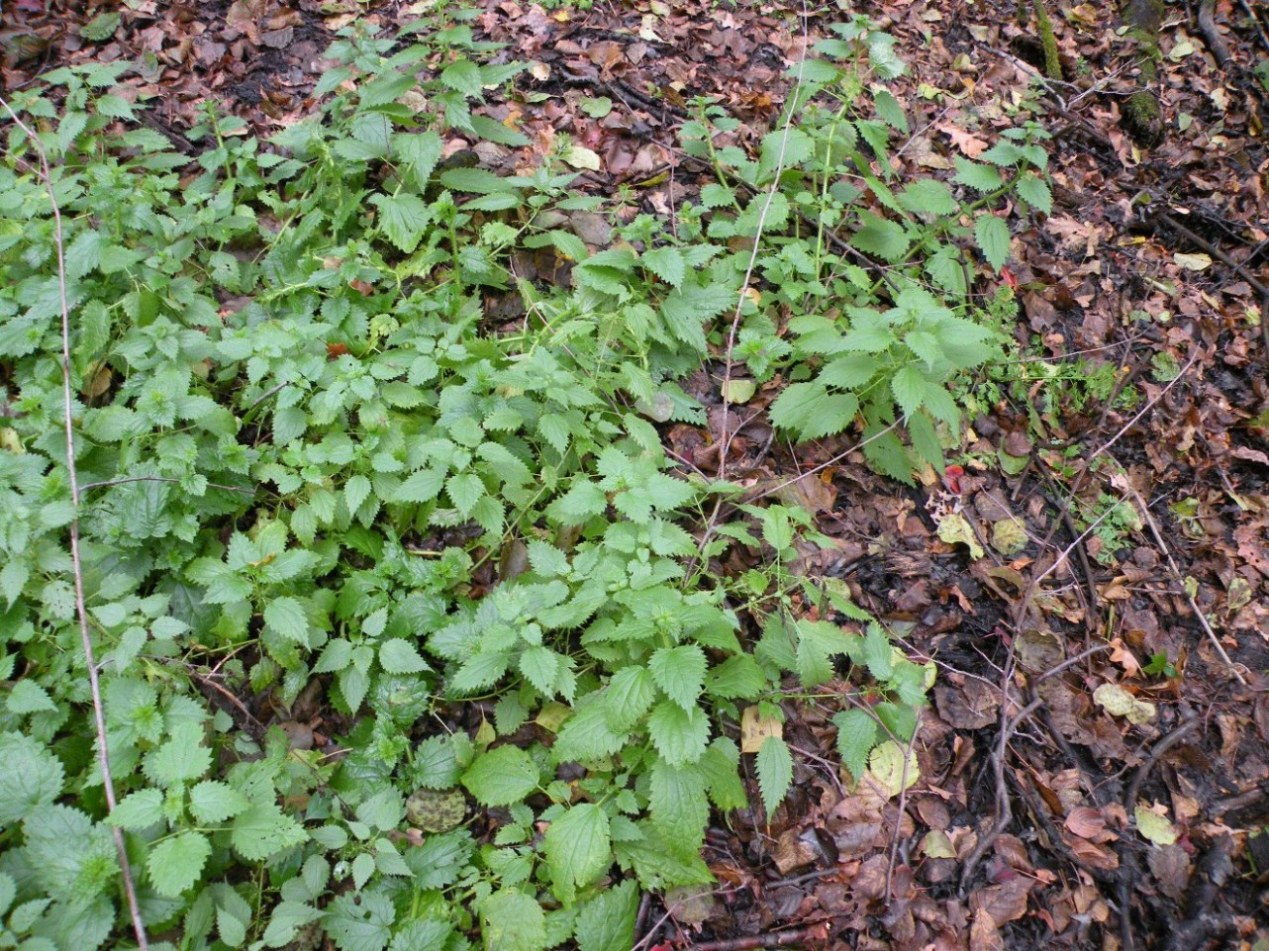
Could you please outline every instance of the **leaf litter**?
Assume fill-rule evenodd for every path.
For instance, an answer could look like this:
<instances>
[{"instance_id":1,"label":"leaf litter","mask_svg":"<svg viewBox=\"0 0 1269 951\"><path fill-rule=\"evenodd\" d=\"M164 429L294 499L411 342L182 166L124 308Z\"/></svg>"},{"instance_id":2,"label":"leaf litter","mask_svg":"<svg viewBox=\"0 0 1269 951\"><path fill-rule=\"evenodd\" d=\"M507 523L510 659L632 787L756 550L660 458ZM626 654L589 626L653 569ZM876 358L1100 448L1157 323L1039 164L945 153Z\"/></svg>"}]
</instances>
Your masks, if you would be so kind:
<instances>
[{"instance_id":1,"label":"leaf litter","mask_svg":"<svg viewBox=\"0 0 1269 951\"><path fill-rule=\"evenodd\" d=\"M894 88L915 129L895 160L899 169L950 170L958 156L974 160L1021 107L1054 135L1052 214L1032 214L1003 250L1018 309L1024 389L983 388L962 473L908 490L871 473L843 435L792 447L776 439L763 413L775 394L730 379L726 397L748 420L720 461L718 412L703 426L663 425L665 442L686 467L717 471L722 463L756 495L777 491L811 511L833 547L805 556L802 567L880 618L910 658L937 666L939 683L912 743L879 746L861 776L841 765L835 704L823 698L783 704L783 732L794 754L791 795L768 816L755 777L748 809L715 818L704 852L718 886L656 898L667 914L640 914L640 947L736 949L790 944L877 949L1028 947L1266 947L1263 901L1269 816L1269 313L1269 204L1265 198L1266 22L1252 4L1204 1L1196 18L1171 7L1160 27L1157 93L1165 126L1154 147L1134 139L1124 121L1125 97L1141 84L1142 50L1104 6L1049 3L1063 78L1038 79L1045 66L1033 23L1013 3L862 3L911 52L912 72ZM499 172L531 169L567 135L582 190L625 196L616 216L669 215L699 188L702 169L675 147L691 98L708 94L744 120L735 143L756 150L788 94L785 71L841 11L758 3L598 3L590 10L486 0L478 29L529 64L530 99L490 100L488 116L527 138L527 147L477 146L479 164ZM11 90L56 64L133 59L142 69L122 81L135 98L163 97L150 121L179 144L213 97L266 133L305 117L331 34L356 20L385 28L410 15L411 5L329 0L97 5L90 11L56 0L7 10L0 77ZM568 282L569 261L548 253L517 262L531 279ZM570 227L592 251L608 245L611 232L603 218L578 212ZM754 710L735 733L754 752L780 723ZM709 407L722 405L723 353L692 392ZM320 742L324 710L317 701L286 723ZM1225 55L1204 34L1203 11L1219 24ZM478 711L455 711L454 726L479 728ZM1024 91L1039 80L1045 93L1034 103ZM255 725L284 718L262 707Z\"/></svg>"}]
</instances>

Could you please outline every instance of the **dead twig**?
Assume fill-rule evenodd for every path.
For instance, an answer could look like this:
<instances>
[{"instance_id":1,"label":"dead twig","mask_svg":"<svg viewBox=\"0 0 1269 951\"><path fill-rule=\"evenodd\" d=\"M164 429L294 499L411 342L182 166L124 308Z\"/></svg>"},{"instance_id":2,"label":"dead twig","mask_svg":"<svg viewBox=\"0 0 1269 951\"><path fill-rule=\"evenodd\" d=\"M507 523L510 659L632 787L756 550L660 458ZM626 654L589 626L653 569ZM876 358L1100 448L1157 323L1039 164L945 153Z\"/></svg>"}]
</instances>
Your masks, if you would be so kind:
<instances>
[{"instance_id":1,"label":"dead twig","mask_svg":"<svg viewBox=\"0 0 1269 951\"><path fill-rule=\"evenodd\" d=\"M1131 496L1165 558L1176 582L1180 585L1195 616L1217 654L1240 684L1246 686L1247 682L1221 643L1195 598L1184 585L1185 577L1179 568L1149 508L1134 487L1125 478L1114 478L1111 483Z\"/></svg>"},{"instance_id":2,"label":"dead twig","mask_svg":"<svg viewBox=\"0 0 1269 951\"><path fill-rule=\"evenodd\" d=\"M53 219L61 325L61 360L64 434L66 454L66 468L75 516L71 521L68 530L75 595L75 606L84 658L87 668L93 709L99 761L107 807L113 812L117 802L110 764L103 702L86 606L83 566L80 546L78 513L81 503L75 447L70 332L70 309L68 299L63 225L47 154L35 132L26 125L5 99L0 98L0 105L26 137L39 158L39 176L48 190ZM111 826L133 929L140 950L149 951L148 939L140 908L122 829L118 826Z\"/></svg>"}]
</instances>

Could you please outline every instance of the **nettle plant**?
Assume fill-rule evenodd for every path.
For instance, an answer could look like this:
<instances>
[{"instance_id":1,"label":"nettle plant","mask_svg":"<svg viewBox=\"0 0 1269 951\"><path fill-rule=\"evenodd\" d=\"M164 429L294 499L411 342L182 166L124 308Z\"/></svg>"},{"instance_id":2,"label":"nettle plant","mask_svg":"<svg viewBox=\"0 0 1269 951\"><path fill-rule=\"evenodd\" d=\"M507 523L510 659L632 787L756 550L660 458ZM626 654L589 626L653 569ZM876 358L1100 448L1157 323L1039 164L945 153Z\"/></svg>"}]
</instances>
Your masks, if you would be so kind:
<instances>
[{"instance_id":1,"label":"nettle plant","mask_svg":"<svg viewBox=\"0 0 1269 951\"><path fill-rule=\"evenodd\" d=\"M1008 259L1011 231L997 210L1009 199L1047 215L1053 204L1046 178L1045 132L1034 124L1004 131L1000 140L974 160L957 155L950 185L940 179L900 176L893 159L894 137L909 134L908 116L886 85L905 71L889 37L858 17L815 46L821 57L790 71L798 83L775 130L763 138L757 158L727 140L741 123L712 105L681 131L685 150L717 167L721 181L701 190L704 234L714 240L761 239L756 271L765 280L763 293L740 327L734 354L761 383L781 371L789 382L771 406L772 422L801 441L826 437L861 423L866 459L882 473L909 482L914 467L943 465L944 449L959 446L962 416L956 389L963 373L999 357L1002 334L991 304L983 305L972 293L975 266L971 243L996 273Z\"/></svg>"},{"instance_id":2,"label":"nettle plant","mask_svg":"<svg viewBox=\"0 0 1269 951\"><path fill-rule=\"evenodd\" d=\"M592 254L567 227L568 212L597 204L566 193L572 177L549 168L511 179L441 161L446 133L515 146L520 135L476 112L486 90L515 76L462 25L430 24L388 42L352 31L335 45L322 112L263 143L212 110L190 137L204 148L193 160L132 119L139 108L112 91L120 66L59 70L12 101L50 156L63 220L86 609L100 667L106 735L119 803L109 812L98 772L66 530L73 517L61 430L60 302L54 222L29 141L11 125L0 175L0 362L5 420L0 428L0 759L0 946L119 947L127 928L110 826L124 829L146 927L174 947L313 947L327 939L342 951L458 951L477 939L490 948L531 951L573 942L586 951L630 946L639 891L710 881L699 852L710 817L748 804L734 727L750 706L778 719L780 703L850 674L868 700L838 714L839 748L856 779L912 736L929 681L840 590L825 605L857 626L798 619L797 608L824 593L798 572L794 534L813 535L807 514L786 507L737 509L702 551L695 534L712 487L672 475L654 423L704 415L674 381L706 360L712 323L741 293L735 256L705 240L676 241L651 217L627 224L618 246ZM537 287L511 273L512 251L549 248L575 262L573 288ZM792 752L776 734L755 754L761 801L772 812L792 782ZM522 330L499 333L484 317L485 296L515 293L527 306ZM709 572L727 545L744 545L763 567L738 582ZM315 695L335 745L320 749L294 720ZM829 391L814 349L802 339L780 359ZM455 717L477 704L487 714L469 731ZM442 822L419 805L434 791L446 805Z\"/></svg>"}]
</instances>

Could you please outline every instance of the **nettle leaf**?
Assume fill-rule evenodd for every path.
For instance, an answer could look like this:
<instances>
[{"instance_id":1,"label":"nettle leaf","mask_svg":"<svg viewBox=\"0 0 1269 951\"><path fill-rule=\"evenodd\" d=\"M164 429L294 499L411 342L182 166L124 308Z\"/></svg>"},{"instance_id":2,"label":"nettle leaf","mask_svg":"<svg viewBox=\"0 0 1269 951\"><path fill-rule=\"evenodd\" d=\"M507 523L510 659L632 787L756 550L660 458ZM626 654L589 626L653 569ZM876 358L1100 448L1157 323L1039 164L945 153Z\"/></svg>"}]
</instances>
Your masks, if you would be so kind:
<instances>
[{"instance_id":1,"label":"nettle leaf","mask_svg":"<svg viewBox=\"0 0 1269 951\"><path fill-rule=\"evenodd\" d=\"M164 797L160 789L148 788L131 793L119 802L109 815L108 820L112 825L131 830L142 829L159 822L166 818L163 809Z\"/></svg>"},{"instance_id":2,"label":"nettle leaf","mask_svg":"<svg viewBox=\"0 0 1269 951\"><path fill-rule=\"evenodd\" d=\"M620 884L596 895L580 908L576 918L574 933L579 951L628 951L635 943L635 927L640 897L638 888L633 880L627 879Z\"/></svg>"},{"instance_id":3,"label":"nettle leaf","mask_svg":"<svg viewBox=\"0 0 1269 951\"><path fill-rule=\"evenodd\" d=\"M607 498L597 484L589 481L576 481L564 495L555 500L547 509L548 516L558 523L569 525L579 525L596 515L602 514L607 507Z\"/></svg>"},{"instance_id":4,"label":"nettle leaf","mask_svg":"<svg viewBox=\"0 0 1269 951\"><path fill-rule=\"evenodd\" d=\"M402 638L393 638L381 643L379 650L379 661L382 668L389 673L404 674L423 672L431 669L423 659L414 645Z\"/></svg>"},{"instance_id":5,"label":"nettle leaf","mask_svg":"<svg viewBox=\"0 0 1269 951\"><path fill-rule=\"evenodd\" d=\"M61 794L64 781L64 770L60 760L50 751L36 740L14 732L0 734L0 793L0 825L6 826L19 821L37 807L51 803Z\"/></svg>"},{"instance_id":6,"label":"nettle leaf","mask_svg":"<svg viewBox=\"0 0 1269 951\"><path fill-rule=\"evenodd\" d=\"M701 708L694 706L688 711L670 701L662 701L654 707L648 719L649 734L655 747L665 761L674 767L695 763L706 749L710 731L709 719Z\"/></svg>"},{"instance_id":7,"label":"nettle leaf","mask_svg":"<svg viewBox=\"0 0 1269 951\"><path fill-rule=\"evenodd\" d=\"M175 898L198 882L207 859L211 853L211 843L204 834L193 831L185 831L160 841L150 850L147 860L147 870L155 891L168 898Z\"/></svg>"},{"instance_id":8,"label":"nettle leaf","mask_svg":"<svg viewBox=\"0 0 1269 951\"><path fill-rule=\"evenodd\" d=\"M704 773L697 766L675 767L659 760L652 766L649 803L650 819L666 840L689 852L698 850L703 843L709 815L709 806Z\"/></svg>"},{"instance_id":9,"label":"nettle leaf","mask_svg":"<svg viewBox=\"0 0 1269 951\"><path fill-rule=\"evenodd\" d=\"M201 777L212 765L212 751L203 745L204 731L201 723L183 721L175 724L171 732L171 738L145 756L143 771L148 778L157 785L167 787Z\"/></svg>"},{"instance_id":10,"label":"nettle leaf","mask_svg":"<svg viewBox=\"0 0 1269 951\"><path fill-rule=\"evenodd\" d=\"M909 235L901 225L867 212L860 212L860 218L862 223L851 239L852 246L861 251L879 257L888 263L898 263L906 254L910 244Z\"/></svg>"},{"instance_id":11,"label":"nettle leaf","mask_svg":"<svg viewBox=\"0 0 1269 951\"><path fill-rule=\"evenodd\" d=\"M769 818L784 799L792 782L793 772L792 756L784 740L773 735L764 740L756 755L756 770L765 811Z\"/></svg>"},{"instance_id":12,"label":"nettle leaf","mask_svg":"<svg viewBox=\"0 0 1269 951\"><path fill-rule=\"evenodd\" d=\"M515 746L503 745L480 755L461 777L461 782L480 803L487 806L507 806L519 802L536 790L540 781L539 769L527 752Z\"/></svg>"},{"instance_id":13,"label":"nettle leaf","mask_svg":"<svg viewBox=\"0 0 1269 951\"><path fill-rule=\"evenodd\" d=\"M797 635L797 658L798 672L805 686L814 686L832 679L834 672L832 657L842 654L849 654L856 646L858 638L846 632L835 623L800 619L795 624Z\"/></svg>"},{"instance_id":14,"label":"nettle leaf","mask_svg":"<svg viewBox=\"0 0 1269 951\"><path fill-rule=\"evenodd\" d=\"M249 800L239 791L223 782L208 780L194 785L190 790L190 809L196 819L202 824L213 825L220 823L239 814L250 805Z\"/></svg>"},{"instance_id":15,"label":"nettle leaf","mask_svg":"<svg viewBox=\"0 0 1269 951\"><path fill-rule=\"evenodd\" d=\"M653 653L648 666L656 683L669 699L690 713L694 709L703 687L707 663L704 652L698 645L682 645L672 648L661 648Z\"/></svg>"},{"instance_id":16,"label":"nettle leaf","mask_svg":"<svg viewBox=\"0 0 1269 951\"><path fill-rule=\"evenodd\" d=\"M933 179L920 179L906 186L897 197L899 204L907 211L915 213L943 216L955 214L960 207L952 195L950 188L943 182Z\"/></svg>"},{"instance_id":17,"label":"nettle leaf","mask_svg":"<svg viewBox=\"0 0 1269 951\"><path fill-rule=\"evenodd\" d=\"M853 393L831 393L818 381L797 383L787 385L769 408L771 421L780 428L791 430L803 441L829 436L841 431L851 425L859 407L858 399Z\"/></svg>"},{"instance_id":18,"label":"nettle leaf","mask_svg":"<svg viewBox=\"0 0 1269 951\"><path fill-rule=\"evenodd\" d=\"M381 216L379 223L383 233L398 250L405 254L410 254L417 248L431 220L431 209L419 196L405 193L392 196L375 194L368 200L378 208Z\"/></svg>"},{"instance_id":19,"label":"nettle leaf","mask_svg":"<svg viewBox=\"0 0 1269 951\"><path fill-rule=\"evenodd\" d=\"M708 795L718 809L724 812L745 807L748 803L748 797L739 773L740 751L735 742L726 737L718 737L713 741L700 761L699 768L705 780Z\"/></svg>"},{"instance_id":20,"label":"nettle leaf","mask_svg":"<svg viewBox=\"0 0 1269 951\"><path fill-rule=\"evenodd\" d=\"M552 880L552 889L556 897L567 904L571 902L575 888L582 888L596 880L608 869L612 862L611 836L608 817L600 807L592 803L580 803L573 806L552 822L544 837L544 849Z\"/></svg>"},{"instance_id":21,"label":"nettle leaf","mask_svg":"<svg viewBox=\"0 0 1269 951\"><path fill-rule=\"evenodd\" d=\"M706 680L706 689L710 696L725 699L750 699L759 695L767 687L767 679L761 668L751 655L745 654L737 654L711 669Z\"/></svg>"},{"instance_id":22,"label":"nettle leaf","mask_svg":"<svg viewBox=\"0 0 1269 951\"><path fill-rule=\"evenodd\" d=\"M481 98L484 83L479 66L466 58L460 58L445 68L440 75L440 81L447 87L463 94L469 98Z\"/></svg>"},{"instance_id":23,"label":"nettle leaf","mask_svg":"<svg viewBox=\"0 0 1269 951\"><path fill-rule=\"evenodd\" d=\"M1046 215L1052 214L1052 195L1048 183L1042 176L1028 172L1020 177L1016 183L1016 187L1019 197L1034 209Z\"/></svg>"},{"instance_id":24,"label":"nettle leaf","mask_svg":"<svg viewBox=\"0 0 1269 951\"><path fill-rule=\"evenodd\" d=\"M1004 184L998 169L993 166L977 163L958 155L953 158L957 170L954 176L953 180L981 193L991 192L999 188Z\"/></svg>"},{"instance_id":25,"label":"nettle leaf","mask_svg":"<svg viewBox=\"0 0 1269 951\"><path fill-rule=\"evenodd\" d=\"M850 771L853 778L859 780L867 769L868 755L876 744L878 731L876 722L868 713L859 709L850 709L836 713L831 720L837 728L836 748L843 763Z\"/></svg>"},{"instance_id":26,"label":"nettle leaf","mask_svg":"<svg viewBox=\"0 0 1269 951\"><path fill-rule=\"evenodd\" d=\"M253 804L233 820L230 841L235 851L249 861L263 860L280 851L307 842L308 836L302 826L292 818L284 814L275 802Z\"/></svg>"},{"instance_id":27,"label":"nettle leaf","mask_svg":"<svg viewBox=\"0 0 1269 951\"><path fill-rule=\"evenodd\" d=\"M563 656L541 644L525 649L519 657L518 664L520 671L534 688L549 698L555 693L557 678L562 666Z\"/></svg>"},{"instance_id":28,"label":"nettle leaf","mask_svg":"<svg viewBox=\"0 0 1269 951\"><path fill-rule=\"evenodd\" d=\"M469 516L477 504L487 493L484 483L475 473L462 473L450 477L446 483L446 490L453 504L464 517Z\"/></svg>"},{"instance_id":29,"label":"nettle leaf","mask_svg":"<svg viewBox=\"0 0 1269 951\"><path fill-rule=\"evenodd\" d=\"M644 252L640 259L642 264L660 279L674 288L680 288L686 275L686 264L683 254L679 249L672 247L661 247Z\"/></svg>"},{"instance_id":30,"label":"nettle leaf","mask_svg":"<svg viewBox=\"0 0 1269 951\"><path fill-rule=\"evenodd\" d=\"M650 670L643 665L632 665L617 672L603 692L601 702L608 722L615 731L624 732L634 728L655 702L657 695L656 683Z\"/></svg>"},{"instance_id":31,"label":"nettle leaf","mask_svg":"<svg viewBox=\"0 0 1269 951\"><path fill-rule=\"evenodd\" d=\"M484 944L487 951L543 951L548 945L545 914L537 901L530 895L508 888L504 888L486 898L479 906Z\"/></svg>"},{"instance_id":32,"label":"nettle leaf","mask_svg":"<svg viewBox=\"0 0 1269 951\"><path fill-rule=\"evenodd\" d=\"M976 241L985 258L998 274L1009 257L1011 236L1007 223L1002 219L990 213L984 213L975 220L975 235Z\"/></svg>"},{"instance_id":33,"label":"nettle leaf","mask_svg":"<svg viewBox=\"0 0 1269 951\"><path fill-rule=\"evenodd\" d=\"M896 372L891 381L891 389L894 397L905 417L910 416L921 406L925 395L927 386L925 378L916 366L909 364Z\"/></svg>"},{"instance_id":34,"label":"nettle leaf","mask_svg":"<svg viewBox=\"0 0 1269 951\"><path fill-rule=\"evenodd\" d=\"M338 895L331 903L322 918L322 924L325 931L340 951L382 951L387 945L391 936L391 926L397 913L389 897L374 891L363 891L355 894Z\"/></svg>"},{"instance_id":35,"label":"nettle leaf","mask_svg":"<svg viewBox=\"0 0 1269 951\"><path fill-rule=\"evenodd\" d=\"M445 473L444 469L428 468L413 472L395 491L392 501L407 503L426 503L436 498L445 484Z\"/></svg>"},{"instance_id":36,"label":"nettle leaf","mask_svg":"<svg viewBox=\"0 0 1269 951\"><path fill-rule=\"evenodd\" d=\"M303 606L296 598L289 596L282 596L270 600L264 609L263 616L266 626L273 632L286 639L307 647L309 643L308 637L309 625Z\"/></svg>"}]
</instances>

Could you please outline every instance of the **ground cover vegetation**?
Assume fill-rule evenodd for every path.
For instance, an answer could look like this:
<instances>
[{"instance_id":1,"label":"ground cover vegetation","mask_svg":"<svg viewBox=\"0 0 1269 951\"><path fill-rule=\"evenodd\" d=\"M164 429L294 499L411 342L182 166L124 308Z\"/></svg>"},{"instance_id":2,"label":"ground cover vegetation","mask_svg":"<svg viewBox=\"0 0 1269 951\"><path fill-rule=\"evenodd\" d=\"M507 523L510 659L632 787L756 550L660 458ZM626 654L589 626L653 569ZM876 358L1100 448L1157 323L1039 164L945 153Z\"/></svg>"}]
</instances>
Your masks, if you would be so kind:
<instances>
[{"instance_id":1,"label":"ground cover vegetation","mask_svg":"<svg viewBox=\"0 0 1269 951\"><path fill-rule=\"evenodd\" d=\"M1038 534L998 491L963 506L962 484L989 470L1021 479L1040 465L1087 572L1116 569L1157 522L1122 465L1064 438L1070 411L1127 419L1161 399L1189 367L1166 349L1149 356L1149 383L1133 383L1116 363L1035 359L1053 340L1020 332L1012 233L1056 213L1041 83L1020 91L993 133L945 162L914 168L898 160L917 135L903 48L877 20L842 12L788 61L786 98L761 124L710 97L683 98L674 147L699 178L695 190L661 210L585 187L601 156L579 136L561 133L514 169L492 170L485 158L532 145L505 103L536 104L540 64L497 42L479 14L437 4L385 28L372 17L339 22L306 107L268 134L209 99L179 136L153 120L154 104L123 83L138 67L122 61L67 62L8 94L0 181L1 655L0 946L393 949L627 949L719 917L715 894L741 883L733 866L709 858L719 827L749 823L782 873L869 846L936 767L921 739L934 709L958 727L998 725L998 769L1023 718L1043 704L1070 718L1070 697L1038 688L1073 665L1030 613L1087 626L1130 678L1178 685L1189 648L1138 638L1149 663L1135 664L1120 632L1037 587L1067 559L1028 558ZM909 616L886 617L847 576L881 549L853 548L826 527L821 470L847 459L869 480L928 495L932 543L983 568L982 582L1014 603L1003 697L981 695L937 651L915 646ZM921 798L926 862L960 862L966 883L1013 820L1001 771L993 822L967 836ZM1160 851L1175 847L1179 815L1136 794L1166 746L1161 741L1130 784L1122 830ZM1107 873L1115 814L1077 803L1063 788L1076 863ZM1024 916L1029 891L995 867L971 915L978 941ZM912 918L910 864L889 847L852 871L863 889ZM835 855L790 817L809 811L799 778L813 761L832 776ZM1148 729L1160 695L1108 677L1093 695L1107 718ZM983 446L984 415L1020 403L1025 436ZM1187 495L1168 509L1191 538L1204 538L1205 502ZM1225 620L1252 603L1251 581L1229 577ZM755 478L773 443L805 466ZM107 10L80 31L105 41L123 21ZM1103 732L1075 738L1102 755L1130 755ZM597 89L581 108L602 121L614 104ZM1178 576L1178 594L1199 614L1197 581ZM797 935L829 941L831 913ZM1233 664L1205 619L1209 647ZM667 910L650 930L651 895Z\"/></svg>"}]
</instances>

